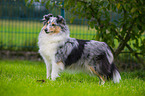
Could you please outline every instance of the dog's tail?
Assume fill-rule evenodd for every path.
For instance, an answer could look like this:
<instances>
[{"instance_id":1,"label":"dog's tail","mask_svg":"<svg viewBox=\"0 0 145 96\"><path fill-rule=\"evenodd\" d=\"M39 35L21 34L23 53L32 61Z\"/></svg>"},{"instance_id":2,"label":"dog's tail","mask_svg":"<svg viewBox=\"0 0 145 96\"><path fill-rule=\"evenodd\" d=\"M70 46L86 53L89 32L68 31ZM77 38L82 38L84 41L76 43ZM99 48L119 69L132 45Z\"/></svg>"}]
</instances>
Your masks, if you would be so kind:
<instances>
[{"instance_id":1,"label":"dog's tail","mask_svg":"<svg viewBox=\"0 0 145 96\"><path fill-rule=\"evenodd\" d=\"M110 78L112 78L114 82L115 83L119 83L121 79L120 73L119 72L117 68L113 62L111 65L111 73L109 77Z\"/></svg>"},{"instance_id":2,"label":"dog's tail","mask_svg":"<svg viewBox=\"0 0 145 96\"><path fill-rule=\"evenodd\" d=\"M114 58L112 53L109 47L108 48L106 52L107 54L106 53L107 57L107 61L108 60L110 64L109 65L111 64L110 68L109 68L111 73L109 74L109 78L113 79L114 83L120 83L118 82L122 79L121 78L120 74L117 68L113 62L113 60Z\"/></svg>"}]
</instances>

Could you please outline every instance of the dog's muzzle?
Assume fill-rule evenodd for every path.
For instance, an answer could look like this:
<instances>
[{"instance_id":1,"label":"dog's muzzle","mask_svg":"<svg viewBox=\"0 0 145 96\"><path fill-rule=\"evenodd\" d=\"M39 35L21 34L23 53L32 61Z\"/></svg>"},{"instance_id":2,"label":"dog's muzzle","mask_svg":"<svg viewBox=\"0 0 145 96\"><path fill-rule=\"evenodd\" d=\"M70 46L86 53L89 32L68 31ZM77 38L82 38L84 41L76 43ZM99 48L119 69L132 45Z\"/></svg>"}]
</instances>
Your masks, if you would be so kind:
<instances>
[{"instance_id":1,"label":"dog's muzzle","mask_svg":"<svg viewBox=\"0 0 145 96\"><path fill-rule=\"evenodd\" d=\"M44 31L47 32L48 30L49 29L45 28Z\"/></svg>"},{"instance_id":2,"label":"dog's muzzle","mask_svg":"<svg viewBox=\"0 0 145 96\"><path fill-rule=\"evenodd\" d=\"M54 32L52 31L48 31L48 29L46 28L43 30L48 34Z\"/></svg>"}]
</instances>

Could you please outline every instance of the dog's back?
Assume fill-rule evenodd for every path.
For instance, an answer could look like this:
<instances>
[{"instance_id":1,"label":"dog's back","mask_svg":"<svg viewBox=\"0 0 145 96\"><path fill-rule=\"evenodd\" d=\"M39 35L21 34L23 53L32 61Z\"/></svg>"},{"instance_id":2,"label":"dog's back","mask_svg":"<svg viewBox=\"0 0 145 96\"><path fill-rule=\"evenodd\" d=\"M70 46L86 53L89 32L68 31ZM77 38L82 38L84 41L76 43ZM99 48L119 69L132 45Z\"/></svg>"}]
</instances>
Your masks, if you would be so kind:
<instances>
[{"instance_id":1,"label":"dog's back","mask_svg":"<svg viewBox=\"0 0 145 96\"><path fill-rule=\"evenodd\" d=\"M56 56L57 60L64 60L62 61L66 67L72 65L72 64L76 64L76 66L84 66L88 67L92 66L96 72L105 77L111 79L112 77L114 82L119 82L120 76L119 71L118 73L117 69L113 63L113 55L109 47L106 43L92 40L81 40L73 38L69 38L65 43L64 45L59 46ZM113 77L113 74L116 70L117 74L115 75L114 76L118 75L119 79L114 79L118 77Z\"/></svg>"}]
</instances>

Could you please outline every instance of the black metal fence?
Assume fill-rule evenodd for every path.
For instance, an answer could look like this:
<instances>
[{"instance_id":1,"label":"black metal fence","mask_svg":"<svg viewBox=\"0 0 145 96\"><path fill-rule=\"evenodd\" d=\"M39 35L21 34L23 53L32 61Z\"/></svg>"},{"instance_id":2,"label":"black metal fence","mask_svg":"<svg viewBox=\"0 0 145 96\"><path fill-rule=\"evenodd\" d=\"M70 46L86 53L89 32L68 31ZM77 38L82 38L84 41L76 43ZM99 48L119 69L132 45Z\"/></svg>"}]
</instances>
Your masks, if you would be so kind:
<instances>
[{"instance_id":1,"label":"black metal fence","mask_svg":"<svg viewBox=\"0 0 145 96\"><path fill-rule=\"evenodd\" d=\"M51 8L51 5L50 8L48 10L45 8L45 4L42 4L38 2L34 2L30 7L30 5L25 3L25 0L1 0L0 7L0 38L0 44L1 48L9 49L14 50L18 50L26 48L28 48L28 50L35 50L32 48L37 47L37 43L36 45L38 35L43 25L43 24L41 21L43 15L50 13L52 13L54 16L61 15L61 9L60 9L56 7ZM65 18L67 22L67 23L69 26L71 33L71 37L82 39L93 39L93 37L95 34L95 30L88 30L88 27L85 20L77 19L74 20L72 24L70 20L70 19L72 15L68 13L67 12Z\"/></svg>"}]
</instances>

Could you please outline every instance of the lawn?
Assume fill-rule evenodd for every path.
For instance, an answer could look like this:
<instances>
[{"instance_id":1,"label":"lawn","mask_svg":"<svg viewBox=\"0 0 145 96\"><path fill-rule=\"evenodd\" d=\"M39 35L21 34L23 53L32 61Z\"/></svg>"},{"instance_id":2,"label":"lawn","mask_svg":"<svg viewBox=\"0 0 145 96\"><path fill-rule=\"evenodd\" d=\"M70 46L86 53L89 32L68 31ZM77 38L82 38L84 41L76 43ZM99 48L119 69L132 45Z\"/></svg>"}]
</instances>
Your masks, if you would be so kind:
<instances>
[{"instance_id":1,"label":"lawn","mask_svg":"<svg viewBox=\"0 0 145 96\"><path fill-rule=\"evenodd\" d=\"M47 80L46 78L45 65L43 62L38 61L34 61L14 60L0 60L0 96L145 96L145 72L143 71L125 72L121 72L122 79L120 83L119 84L115 84L111 81L106 82L104 85L99 85L99 79L95 76L87 74L83 72L75 71L73 72L68 70L61 73L59 79L58 77L56 81ZM43 79L46 81L44 83L40 82L37 82L37 80L40 80Z\"/></svg>"}]
</instances>

